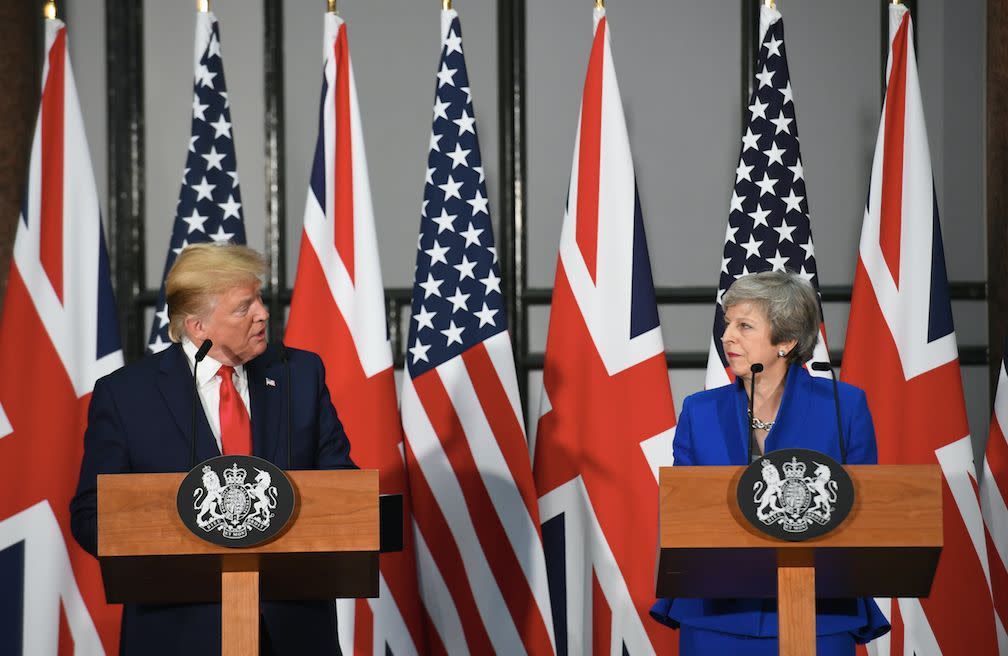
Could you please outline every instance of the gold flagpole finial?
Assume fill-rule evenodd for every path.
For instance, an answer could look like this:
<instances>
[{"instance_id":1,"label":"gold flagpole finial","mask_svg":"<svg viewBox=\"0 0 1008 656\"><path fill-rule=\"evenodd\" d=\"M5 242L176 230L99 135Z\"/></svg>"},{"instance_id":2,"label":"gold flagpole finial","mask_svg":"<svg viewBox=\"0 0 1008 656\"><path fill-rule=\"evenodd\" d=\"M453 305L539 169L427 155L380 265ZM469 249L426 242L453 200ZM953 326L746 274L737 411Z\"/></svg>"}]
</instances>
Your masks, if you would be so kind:
<instances>
[{"instance_id":1,"label":"gold flagpole finial","mask_svg":"<svg viewBox=\"0 0 1008 656\"><path fill-rule=\"evenodd\" d=\"M43 10L43 14L44 18L51 20L56 19L56 9L54 0L49 0L44 6Z\"/></svg>"},{"instance_id":2,"label":"gold flagpole finial","mask_svg":"<svg viewBox=\"0 0 1008 656\"><path fill-rule=\"evenodd\" d=\"M776 4L775 0L764 0L764 5L772 9L776 9Z\"/></svg>"},{"instance_id":3,"label":"gold flagpole finial","mask_svg":"<svg viewBox=\"0 0 1008 656\"><path fill-rule=\"evenodd\" d=\"M447 11L452 9L452 0L442 0L442 10Z\"/></svg>"},{"instance_id":4,"label":"gold flagpole finial","mask_svg":"<svg viewBox=\"0 0 1008 656\"><path fill-rule=\"evenodd\" d=\"M335 14L337 11L336 0L327 0L327 13L331 14Z\"/></svg>"},{"instance_id":5,"label":"gold flagpole finial","mask_svg":"<svg viewBox=\"0 0 1008 656\"><path fill-rule=\"evenodd\" d=\"M600 10L604 10L605 8L605 1L603 0L595 0L595 9Z\"/></svg>"},{"instance_id":6,"label":"gold flagpole finial","mask_svg":"<svg viewBox=\"0 0 1008 656\"><path fill-rule=\"evenodd\" d=\"M892 0L891 4L896 5L902 4L902 0Z\"/></svg>"},{"instance_id":7,"label":"gold flagpole finial","mask_svg":"<svg viewBox=\"0 0 1008 656\"><path fill-rule=\"evenodd\" d=\"M197 0L197 10L201 13L208 13L210 10L210 0Z\"/></svg>"}]
</instances>

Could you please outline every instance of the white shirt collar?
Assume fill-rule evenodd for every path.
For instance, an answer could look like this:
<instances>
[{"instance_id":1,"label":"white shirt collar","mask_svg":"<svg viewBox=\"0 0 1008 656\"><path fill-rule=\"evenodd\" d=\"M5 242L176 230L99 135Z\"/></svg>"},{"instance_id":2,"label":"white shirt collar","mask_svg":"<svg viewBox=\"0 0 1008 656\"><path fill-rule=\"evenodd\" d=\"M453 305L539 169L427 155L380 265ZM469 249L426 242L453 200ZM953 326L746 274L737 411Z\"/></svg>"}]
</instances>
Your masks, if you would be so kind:
<instances>
[{"instance_id":1,"label":"white shirt collar","mask_svg":"<svg viewBox=\"0 0 1008 656\"><path fill-rule=\"evenodd\" d=\"M197 374L198 383L201 387L212 381L216 376L222 364L208 354L201 362ZM195 355L198 350L197 346L193 343L187 337L183 337L181 344L191 371L194 367ZM245 382L245 374L244 365L239 365L234 367L235 372L239 380Z\"/></svg>"}]
</instances>

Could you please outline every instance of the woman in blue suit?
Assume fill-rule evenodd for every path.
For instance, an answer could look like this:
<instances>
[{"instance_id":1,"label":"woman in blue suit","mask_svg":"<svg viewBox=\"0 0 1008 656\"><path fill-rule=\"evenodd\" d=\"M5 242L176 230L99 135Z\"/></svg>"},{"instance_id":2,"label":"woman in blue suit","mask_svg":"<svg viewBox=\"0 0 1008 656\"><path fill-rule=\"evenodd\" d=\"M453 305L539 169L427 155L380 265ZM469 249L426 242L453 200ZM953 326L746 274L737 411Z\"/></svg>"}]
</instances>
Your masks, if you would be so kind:
<instances>
[{"instance_id":1,"label":"woman in blue suit","mask_svg":"<svg viewBox=\"0 0 1008 656\"><path fill-rule=\"evenodd\" d=\"M810 376L803 366L812 356L821 323L817 294L806 280L795 273L767 272L739 278L723 296L725 327L721 345L736 382L688 396L683 403L674 441L674 465L745 465L751 452L753 460L772 450L800 447L820 451L841 460L832 382ZM776 599L677 599L658 599L650 614L663 624L680 630L680 656L700 654L778 654ZM816 618L817 654L853 655L857 643L863 644L886 633L891 628L871 598L817 600ZM872 464L878 462L875 435L864 391L844 383L838 384L847 463ZM763 364L763 372L757 376L753 413L749 415L752 364ZM750 425L753 429L753 444L749 442Z\"/></svg>"}]
</instances>

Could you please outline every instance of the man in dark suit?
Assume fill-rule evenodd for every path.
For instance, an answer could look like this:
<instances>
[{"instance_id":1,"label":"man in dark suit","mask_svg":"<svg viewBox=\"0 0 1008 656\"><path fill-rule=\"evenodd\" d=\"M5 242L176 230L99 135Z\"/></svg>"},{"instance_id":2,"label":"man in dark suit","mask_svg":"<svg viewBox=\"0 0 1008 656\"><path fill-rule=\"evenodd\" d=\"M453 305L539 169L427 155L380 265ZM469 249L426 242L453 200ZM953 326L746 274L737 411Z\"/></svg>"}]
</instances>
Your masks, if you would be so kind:
<instances>
[{"instance_id":1,"label":"man in dark suit","mask_svg":"<svg viewBox=\"0 0 1008 656\"><path fill-rule=\"evenodd\" d=\"M190 441L193 407L193 360L198 347L208 338L214 343L198 369L198 391L202 408L197 408L196 463L221 454L249 453L286 467L288 462L286 377L279 349L267 348L266 329L268 313L259 294L265 262L257 252L241 246L200 244L182 250L166 280L171 339L176 343L159 354L148 356L97 381L91 401L78 489L71 503L71 527L75 538L90 554L97 555L97 474L110 473L186 472L191 468ZM292 469L351 469L350 445L330 399L321 358L310 352L287 348L291 385ZM221 641L221 608L219 604L155 605L126 604L123 613L121 640L122 654L220 654ZM324 602L262 602L263 654L339 654L334 601Z\"/></svg>"}]
</instances>

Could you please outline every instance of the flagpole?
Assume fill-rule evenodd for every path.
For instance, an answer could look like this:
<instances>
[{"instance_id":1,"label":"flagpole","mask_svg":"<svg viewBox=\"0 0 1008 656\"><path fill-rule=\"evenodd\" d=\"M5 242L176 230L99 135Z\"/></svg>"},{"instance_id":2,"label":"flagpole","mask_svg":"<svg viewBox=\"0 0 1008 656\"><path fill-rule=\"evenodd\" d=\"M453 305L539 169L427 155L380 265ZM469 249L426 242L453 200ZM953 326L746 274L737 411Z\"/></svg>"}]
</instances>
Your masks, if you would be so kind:
<instances>
[{"instance_id":1,"label":"flagpole","mask_svg":"<svg viewBox=\"0 0 1008 656\"><path fill-rule=\"evenodd\" d=\"M452 9L452 1L450 0L442 0L442 9L443 11L447 11Z\"/></svg>"},{"instance_id":2,"label":"flagpole","mask_svg":"<svg viewBox=\"0 0 1008 656\"><path fill-rule=\"evenodd\" d=\"M776 4L775 0L764 0L764 5L772 9L776 9Z\"/></svg>"},{"instance_id":3,"label":"flagpole","mask_svg":"<svg viewBox=\"0 0 1008 656\"><path fill-rule=\"evenodd\" d=\"M43 17L49 20L53 20L57 18L56 9L54 0L50 0L44 5L43 12Z\"/></svg>"},{"instance_id":4,"label":"flagpole","mask_svg":"<svg viewBox=\"0 0 1008 656\"><path fill-rule=\"evenodd\" d=\"M337 12L336 0L327 0L327 13L332 14L336 14Z\"/></svg>"},{"instance_id":5,"label":"flagpole","mask_svg":"<svg viewBox=\"0 0 1008 656\"><path fill-rule=\"evenodd\" d=\"M208 13L210 10L210 0L197 0L197 10L201 13Z\"/></svg>"},{"instance_id":6,"label":"flagpole","mask_svg":"<svg viewBox=\"0 0 1008 656\"><path fill-rule=\"evenodd\" d=\"M605 8L605 1L603 0L595 0L595 9L600 10L604 10Z\"/></svg>"}]
</instances>

